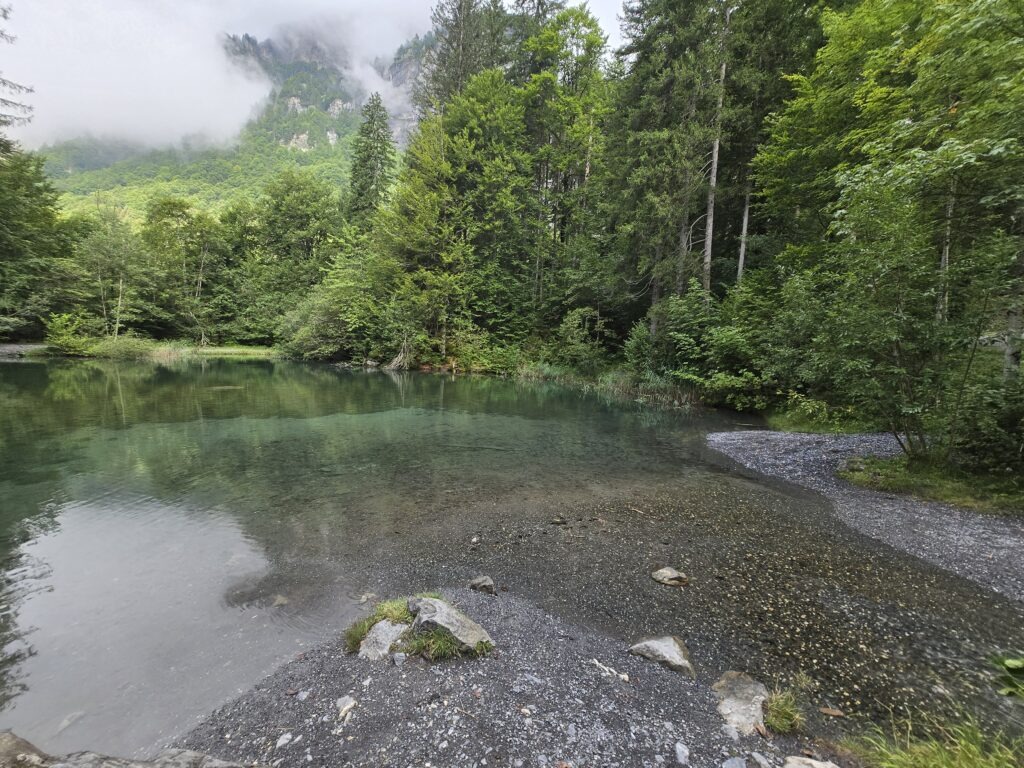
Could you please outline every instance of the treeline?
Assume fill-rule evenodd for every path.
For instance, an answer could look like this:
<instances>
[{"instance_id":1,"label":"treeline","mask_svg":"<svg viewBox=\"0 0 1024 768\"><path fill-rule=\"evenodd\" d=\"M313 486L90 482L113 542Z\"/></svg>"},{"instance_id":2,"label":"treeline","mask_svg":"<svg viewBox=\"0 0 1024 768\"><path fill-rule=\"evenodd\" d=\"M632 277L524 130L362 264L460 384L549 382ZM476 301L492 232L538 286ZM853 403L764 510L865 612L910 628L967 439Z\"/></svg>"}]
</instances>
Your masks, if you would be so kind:
<instances>
[{"instance_id":1,"label":"treeline","mask_svg":"<svg viewBox=\"0 0 1024 768\"><path fill-rule=\"evenodd\" d=\"M1019 472L1024 468L1024 393L1020 373L1024 268L1024 149L1020 146L1024 95L1024 13L1016 0L758 0L630 0L623 11L625 45L610 56L602 30L588 11L549 0L440 0L418 97L423 119L398 166L380 102L366 106L348 191L333 190L301 175L284 174L253 201L236 203L216 218L174 200L155 200L140 231L107 214L85 223L54 218L53 268L0 289L8 332L39 333L43 317L72 317L94 332L279 344L292 356L504 372L534 361L596 375L616 365L650 386L686 386L707 402L748 410L788 408L815 422L889 429L912 455L949 460L976 471ZM3 173L36 167L37 160L5 159ZM29 185L47 195L41 176Z\"/></svg>"}]
</instances>

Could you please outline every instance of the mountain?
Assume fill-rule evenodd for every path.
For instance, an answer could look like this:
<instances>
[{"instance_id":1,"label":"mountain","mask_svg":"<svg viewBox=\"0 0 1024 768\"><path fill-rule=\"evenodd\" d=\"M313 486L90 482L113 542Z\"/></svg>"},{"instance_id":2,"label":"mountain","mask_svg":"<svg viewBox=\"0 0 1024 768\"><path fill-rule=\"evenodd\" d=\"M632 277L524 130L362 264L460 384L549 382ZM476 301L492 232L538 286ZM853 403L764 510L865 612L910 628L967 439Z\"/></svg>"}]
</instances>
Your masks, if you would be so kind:
<instances>
[{"instance_id":1,"label":"mountain","mask_svg":"<svg viewBox=\"0 0 1024 768\"><path fill-rule=\"evenodd\" d=\"M43 148L47 171L63 194L66 209L80 212L95 206L96 196L138 215L155 196L183 196L215 208L241 193L257 190L267 179L286 167L306 168L324 180L340 186L347 183L352 141L360 123L360 108L372 90L381 90L392 117L392 126L399 144L404 144L415 123L411 94L431 37L417 37L400 47L392 59L376 61L370 72L359 77L347 51L342 46L320 39L311 31L291 30L262 41L248 34L225 36L224 49L232 63L270 81L270 96L256 110L232 147L212 146L201 137L187 137L176 147L156 150L124 141L82 137Z\"/></svg>"}]
</instances>

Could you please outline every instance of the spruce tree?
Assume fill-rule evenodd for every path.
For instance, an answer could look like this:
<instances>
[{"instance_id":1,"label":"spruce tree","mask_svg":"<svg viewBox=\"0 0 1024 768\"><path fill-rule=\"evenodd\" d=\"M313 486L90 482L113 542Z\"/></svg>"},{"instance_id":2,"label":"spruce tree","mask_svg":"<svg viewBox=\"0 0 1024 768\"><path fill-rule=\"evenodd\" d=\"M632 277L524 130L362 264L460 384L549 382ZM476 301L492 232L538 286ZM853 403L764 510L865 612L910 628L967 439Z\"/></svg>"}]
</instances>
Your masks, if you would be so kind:
<instances>
[{"instance_id":1,"label":"spruce tree","mask_svg":"<svg viewBox=\"0 0 1024 768\"><path fill-rule=\"evenodd\" d=\"M0 74L0 130L13 125L21 124L28 121L32 109L27 105L10 97L30 93L30 88L7 79ZM6 137L0 134L0 155L10 153L13 148L13 143ZM9 18L11 10L10 6L0 5L0 21L5 21ZM12 43L15 38L6 31L0 27L0 42Z\"/></svg>"},{"instance_id":2,"label":"spruce tree","mask_svg":"<svg viewBox=\"0 0 1024 768\"><path fill-rule=\"evenodd\" d=\"M374 92L362 111L363 121L354 142L354 152L350 188L350 214L357 223L364 222L385 200L393 178L395 151L395 146L390 127L388 113L379 94Z\"/></svg>"}]
</instances>

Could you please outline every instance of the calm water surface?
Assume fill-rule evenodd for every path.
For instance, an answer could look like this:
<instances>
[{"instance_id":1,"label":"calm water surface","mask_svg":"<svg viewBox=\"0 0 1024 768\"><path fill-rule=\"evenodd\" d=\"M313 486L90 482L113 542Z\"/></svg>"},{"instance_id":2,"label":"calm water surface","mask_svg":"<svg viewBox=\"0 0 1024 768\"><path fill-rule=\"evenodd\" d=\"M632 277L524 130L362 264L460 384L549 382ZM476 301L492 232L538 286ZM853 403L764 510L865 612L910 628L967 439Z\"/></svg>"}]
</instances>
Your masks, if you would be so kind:
<instances>
[{"instance_id":1,"label":"calm water surface","mask_svg":"<svg viewBox=\"0 0 1024 768\"><path fill-rule=\"evenodd\" d=\"M761 493L779 509L780 490L744 479L743 520L729 505L729 471L709 463L701 447L704 433L742 426L731 416L657 414L614 406L555 387L494 380L352 372L283 362L208 361L160 366L88 362L0 363L0 728L8 727L55 753L88 748L138 755L188 729L196 720L305 648L337 634L354 618L361 593L373 587L351 554L415 532L425 518L478 505L514 519L517 505L568 497L585 504L638 482L679 495L713 485L720 499L701 514L747 531L766 513L749 500ZM1023 626L1019 614L1006 615L1005 602L991 603L993 648ZM728 532L740 552L764 546L759 574L771 572L793 541L749 545ZM867 611L866 624L878 625L873 600L858 597L844 612ZM812 576L834 594L845 594L840 576ZM771 585L760 584L759 606L772 604ZM929 575L929 601L945 587ZM721 592L714 605L744 600Z\"/></svg>"}]
</instances>

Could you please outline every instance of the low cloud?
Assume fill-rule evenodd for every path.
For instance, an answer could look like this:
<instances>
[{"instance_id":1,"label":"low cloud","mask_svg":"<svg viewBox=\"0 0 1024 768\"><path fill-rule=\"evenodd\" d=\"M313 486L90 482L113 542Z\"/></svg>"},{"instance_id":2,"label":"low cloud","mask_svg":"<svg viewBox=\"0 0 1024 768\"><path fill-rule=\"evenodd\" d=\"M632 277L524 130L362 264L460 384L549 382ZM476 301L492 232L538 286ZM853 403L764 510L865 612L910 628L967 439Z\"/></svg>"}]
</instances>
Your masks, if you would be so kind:
<instances>
[{"instance_id":1,"label":"low cloud","mask_svg":"<svg viewBox=\"0 0 1024 768\"><path fill-rule=\"evenodd\" d=\"M215 0L12 0L13 11L7 27L18 38L13 46L2 45L4 76L35 88L27 98L35 110L30 124L10 130L12 134L30 147L83 135L124 139L153 146L170 145L192 136L215 142L229 142L260 106L272 87L266 79L233 65L223 53L222 35L247 32L263 39L283 27L329 30L335 44L347 50L351 75L366 91L381 90L388 101L399 98L372 68L373 60L391 54L403 41L430 28L430 0ZM614 43L618 40L616 14L622 0L591 0L590 7L602 20Z\"/></svg>"}]
</instances>

